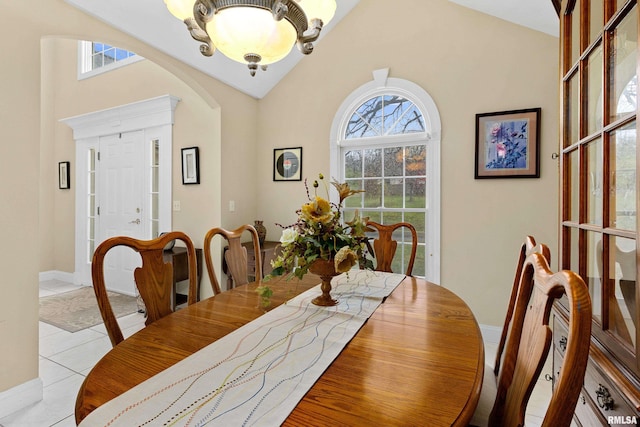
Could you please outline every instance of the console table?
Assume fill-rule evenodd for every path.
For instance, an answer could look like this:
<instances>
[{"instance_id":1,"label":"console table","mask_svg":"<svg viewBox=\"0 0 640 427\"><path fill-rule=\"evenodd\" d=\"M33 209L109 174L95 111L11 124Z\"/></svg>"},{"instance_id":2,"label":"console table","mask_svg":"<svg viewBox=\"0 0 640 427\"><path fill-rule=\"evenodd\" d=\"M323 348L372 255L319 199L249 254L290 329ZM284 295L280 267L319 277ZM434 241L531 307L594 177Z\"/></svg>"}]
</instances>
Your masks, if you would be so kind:
<instances>
[{"instance_id":1,"label":"console table","mask_svg":"<svg viewBox=\"0 0 640 427\"><path fill-rule=\"evenodd\" d=\"M189 276L188 265L188 258L186 248L175 246L172 249L164 251L163 257L165 262L173 264L173 295L174 293L173 307L175 311L176 306L186 303L188 296L186 295L177 293L176 284L178 281L188 280ZM200 301L200 286L202 275L202 249L196 248L197 282L197 300Z\"/></svg>"},{"instance_id":2,"label":"console table","mask_svg":"<svg viewBox=\"0 0 640 427\"><path fill-rule=\"evenodd\" d=\"M280 242L274 241L265 241L261 247L262 269L263 277L272 271L271 262L276 257L276 249ZM255 272L255 260L253 242L249 241L241 244L247 250L247 255L248 277L249 281L254 281L255 277L253 273ZM228 270L224 255L229 247L225 247L222 259L222 268L224 273L227 274L227 289L233 289L233 278L228 274Z\"/></svg>"}]
</instances>

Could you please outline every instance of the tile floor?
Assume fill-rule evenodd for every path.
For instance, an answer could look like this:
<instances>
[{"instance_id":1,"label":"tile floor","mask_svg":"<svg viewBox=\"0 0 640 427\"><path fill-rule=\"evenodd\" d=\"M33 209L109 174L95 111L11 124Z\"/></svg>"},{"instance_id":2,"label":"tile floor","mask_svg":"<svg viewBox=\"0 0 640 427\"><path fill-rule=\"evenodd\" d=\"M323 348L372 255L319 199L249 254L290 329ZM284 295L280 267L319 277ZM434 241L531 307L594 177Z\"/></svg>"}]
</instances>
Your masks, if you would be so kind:
<instances>
[{"instance_id":1,"label":"tile floor","mask_svg":"<svg viewBox=\"0 0 640 427\"><path fill-rule=\"evenodd\" d=\"M0 419L0 427L43 427L47 426L66 427L75 426L74 410L76 395L84 378L93 366L112 347L103 324L74 333L71 333L40 321L39 326L39 374L44 386L43 400L23 410ZM63 282L53 280L40 282L40 297L71 291L78 288L78 286ZM125 337L129 336L144 327L144 316L136 313L118 319Z\"/></svg>"},{"instance_id":2,"label":"tile floor","mask_svg":"<svg viewBox=\"0 0 640 427\"><path fill-rule=\"evenodd\" d=\"M103 324L74 333L71 333L40 321L39 351L40 359L40 376L44 385L43 400L23 410L0 419L0 427L43 427L47 426L66 427L75 426L74 407L77 392L84 378L93 365L112 347ZM547 363L530 401L526 422L527 427L541 426L544 412L551 394L551 382L544 380L545 373L551 374L551 365ZM63 282L53 280L40 282L40 297L70 291L78 288L78 286ZM144 327L144 317L140 314L136 313L119 319L123 334L127 337ZM496 349L496 344L485 343L486 360L493 360Z\"/></svg>"}]
</instances>

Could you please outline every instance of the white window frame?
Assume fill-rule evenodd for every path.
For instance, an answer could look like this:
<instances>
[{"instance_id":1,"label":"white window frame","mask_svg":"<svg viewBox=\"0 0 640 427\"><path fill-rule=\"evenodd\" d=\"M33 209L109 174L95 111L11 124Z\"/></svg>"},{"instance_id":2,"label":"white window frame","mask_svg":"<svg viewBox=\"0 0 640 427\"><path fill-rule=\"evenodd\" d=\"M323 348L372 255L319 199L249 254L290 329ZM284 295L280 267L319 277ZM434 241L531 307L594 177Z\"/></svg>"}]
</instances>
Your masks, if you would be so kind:
<instances>
[{"instance_id":1,"label":"white window frame","mask_svg":"<svg viewBox=\"0 0 640 427\"><path fill-rule=\"evenodd\" d=\"M427 152L427 199L426 252L426 279L433 283L440 284L440 209L441 189L440 180L441 173L440 164L441 124L439 112L431 96L419 86L407 80L388 77L388 69L373 71L373 80L359 87L346 98L338 109L333 121L330 136L330 174L341 181L345 180L342 159L342 150L351 147L381 147L408 144L425 144ZM423 115L426 132L354 139L345 139L344 135L353 112L363 103L372 98L380 95L399 95L413 102Z\"/></svg>"},{"instance_id":2,"label":"white window frame","mask_svg":"<svg viewBox=\"0 0 640 427\"><path fill-rule=\"evenodd\" d=\"M78 61L77 76L78 80L81 80L96 76L140 61L145 59L137 54L122 60L118 60L110 64L96 68L92 68L92 46L93 42L89 41L78 41Z\"/></svg>"}]
</instances>

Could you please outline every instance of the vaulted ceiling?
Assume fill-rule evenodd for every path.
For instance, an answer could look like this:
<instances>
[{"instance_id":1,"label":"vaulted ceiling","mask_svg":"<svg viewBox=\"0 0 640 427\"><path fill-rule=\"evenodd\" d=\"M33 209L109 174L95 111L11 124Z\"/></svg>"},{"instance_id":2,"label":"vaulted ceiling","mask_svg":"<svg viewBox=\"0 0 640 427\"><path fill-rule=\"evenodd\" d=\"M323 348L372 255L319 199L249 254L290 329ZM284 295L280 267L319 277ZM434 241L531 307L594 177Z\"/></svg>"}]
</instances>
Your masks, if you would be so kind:
<instances>
[{"instance_id":1,"label":"vaulted ceiling","mask_svg":"<svg viewBox=\"0 0 640 427\"><path fill-rule=\"evenodd\" d=\"M150 45L191 66L255 98L263 98L304 56L295 48L283 61L270 65L267 72L258 71L255 77L251 77L245 65L237 63L218 53L210 57L203 57L199 51L199 44L191 38L184 24L170 14L162 0L112 0L106 1L84 0L64 0L69 4ZM448 0L454 3L524 26L558 37L558 18L552 0ZM322 43L322 37L331 31L362 0L337 0L336 16L323 30L322 35L318 43Z\"/></svg>"}]
</instances>

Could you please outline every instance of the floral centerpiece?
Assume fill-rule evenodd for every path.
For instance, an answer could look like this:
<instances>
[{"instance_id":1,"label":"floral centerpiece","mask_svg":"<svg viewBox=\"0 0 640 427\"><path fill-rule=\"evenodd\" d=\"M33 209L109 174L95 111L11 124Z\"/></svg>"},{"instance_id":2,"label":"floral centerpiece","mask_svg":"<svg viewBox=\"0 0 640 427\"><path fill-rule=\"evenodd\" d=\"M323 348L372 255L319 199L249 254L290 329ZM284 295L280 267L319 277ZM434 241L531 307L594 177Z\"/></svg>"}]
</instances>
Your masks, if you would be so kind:
<instances>
[{"instance_id":1,"label":"floral centerpiece","mask_svg":"<svg viewBox=\"0 0 640 427\"><path fill-rule=\"evenodd\" d=\"M285 275L300 278L310 271L323 277L321 273L314 271L321 264L322 259L325 266L332 265L333 275L348 271L358 263L364 268L373 269L372 261L366 257L368 250L366 232L366 218L361 218L357 209L351 220L344 222L342 216L344 199L365 190L352 190L347 183L330 182L338 192L339 200L337 204L329 201L329 189L321 173L319 179L313 182L314 194L310 195L308 184L305 180L308 201L297 211L298 219L293 225L285 226L280 240L281 244L280 253L271 263L273 270L268 277ZM320 183L324 184L327 198L319 197L317 193Z\"/></svg>"}]
</instances>

